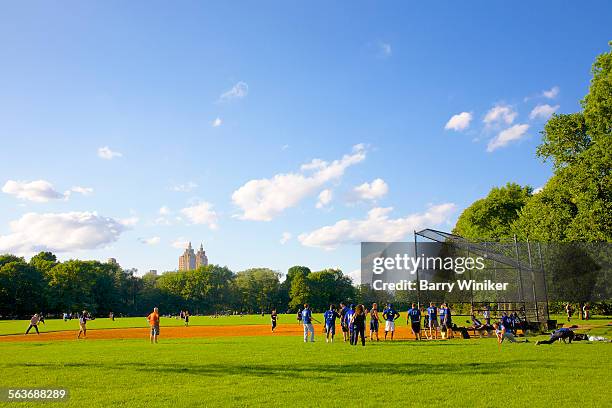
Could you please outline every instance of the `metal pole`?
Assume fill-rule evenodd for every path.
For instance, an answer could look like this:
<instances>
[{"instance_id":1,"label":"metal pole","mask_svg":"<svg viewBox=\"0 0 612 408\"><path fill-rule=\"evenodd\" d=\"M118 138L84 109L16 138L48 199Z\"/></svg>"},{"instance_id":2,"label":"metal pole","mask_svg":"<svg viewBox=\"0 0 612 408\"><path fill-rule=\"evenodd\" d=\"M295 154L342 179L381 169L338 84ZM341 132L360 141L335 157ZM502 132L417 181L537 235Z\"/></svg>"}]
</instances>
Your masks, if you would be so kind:
<instances>
[{"instance_id":1,"label":"metal pole","mask_svg":"<svg viewBox=\"0 0 612 408\"><path fill-rule=\"evenodd\" d=\"M541 245L539 241L538 243L538 250L540 262L540 268L544 285L545 302L546 306L546 316L547 320L550 320L549 306L548 301L548 297L547 284L546 275L543 263L543 259L541 249Z\"/></svg>"},{"instance_id":2,"label":"metal pole","mask_svg":"<svg viewBox=\"0 0 612 408\"><path fill-rule=\"evenodd\" d=\"M539 323L540 322L539 317L539 311L536 293L535 275L534 274L532 263L532 259L529 239L527 239L527 247L528 253L529 267L530 269L532 282L533 298L535 305L536 319Z\"/></svg>"},{"instance_id":3,"label":"metal pole","mask_svg":"<svg viewBox=\"0 0 612 408\"><path fill-rule=\"evenodd\" d=\"M520 264L520 257L517 238L515 234L514 236L515 251L516 253L517 265L519 281L520 299L520 303L524 304L523 305L523 308L526 312L526 307L524 299L523 285L522 280L522 272Z\"/></svg>"},{"instance_id":4,"label":"metal pole","mask_svg":"<svg viewBox=\"0 0 612 408\"><path fill-rule=\"evenodd\" d=\"M419 269L417 266L416 271L416 275L417 295L417 307L420 311L421 306L420 301L420 288L419 273ZM414 231L414 241L415 259L419 258L418 257L417 244L417 234L415 230Z\"/></svg>"}]
</instances>

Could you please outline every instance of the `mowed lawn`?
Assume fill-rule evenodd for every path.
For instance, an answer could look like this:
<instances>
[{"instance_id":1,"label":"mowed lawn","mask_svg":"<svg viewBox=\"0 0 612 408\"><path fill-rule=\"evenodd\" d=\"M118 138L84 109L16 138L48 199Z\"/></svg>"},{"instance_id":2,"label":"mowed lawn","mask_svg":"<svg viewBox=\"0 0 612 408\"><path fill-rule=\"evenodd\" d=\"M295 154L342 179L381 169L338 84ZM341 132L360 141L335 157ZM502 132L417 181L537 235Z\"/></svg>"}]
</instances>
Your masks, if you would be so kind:
<instances>
[{"instance_id":1,"label":"mowed lawn","mask_svg":"<svg viewBox=\"0 0 612 408\"><path fill-rule=\"evenodd\" d=\"M159 345L150 345L146 340L113 340L0 343L0 387L67 387L71 392L70 400L61 407L107 407L287 406L300 407L377 406L488 407L501 405L538 407L563 406L612 407L611 381L612 363L612 343L582 343L536 346L532 343L503 345L500 350L493 339L422 342L390 342L368 343L366 347L353 346L340 342L327 345L318 332L317 342L304 344L299 336L198 339L160 339Z\"/></svg>"},{"instance_id":2,"label":"mowed lawn","mask_svg":"<svg viewBox=\"0 0 612 408\"><path fill-rule=\"evenodd\" d=\"M270 314L262 316L258 315L230 316L224 316L215 318L210 316L191 316L189 324L193 326L197 326L206 325L210 326L247 325L270 324ZM87 329L104 329L148 327L148 323L145 317L129 317L125 318L117 318L113 321L107 318L98 318L87 322ZM78 318L66 321L59 319L47 319L44 324L39 324L39 331L46 332L72 330L79 330ZM29 325L29 320L0 320L0 335L16 334L20 334L25 332ZM161 327L183 326L184 322L180 319L167 317L161 317ZM279 315L278 324L285 324L290 323L297 324L296 316L292 314L283 314ZM322 314L315 314L314 316L318 321L323 321Z\"/></svg>"}]
</instances>

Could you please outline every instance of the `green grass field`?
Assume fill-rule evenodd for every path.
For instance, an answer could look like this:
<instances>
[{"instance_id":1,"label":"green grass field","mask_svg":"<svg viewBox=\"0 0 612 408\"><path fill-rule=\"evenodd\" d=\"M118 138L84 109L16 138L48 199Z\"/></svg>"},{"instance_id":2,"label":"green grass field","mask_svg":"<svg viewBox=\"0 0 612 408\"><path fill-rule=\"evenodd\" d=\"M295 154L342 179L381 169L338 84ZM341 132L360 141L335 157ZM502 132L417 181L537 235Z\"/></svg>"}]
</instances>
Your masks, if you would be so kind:
<instances>
[{"instance_id":1,"label":"green grass field","mask_svg":"<svg viewBox=\"0 0 612 408\"><path fill-rule=\"evenodd\" d=\"M207 325L212 326L245 325L270 324L270 315L246 315L242 317L238 316L226 316L215 318L208 316L191 316L189 324L193 326ZM130 317L126 318L116 318L114 322L107 318L100 318L87 322L87 329L94 329L130 328L141 327L148 327L148 321L143 317ZM47 319L44 324L39 325L40 330L46 332L70 330L79 330L78 319L69 320L65 322L60 319ZM17 334L24 333L29 324L29 320L0 320L0 335ZM183 326L184 322L181 319L161 317L161 327ZM279 315L279 324L296 323L296 317L292 314L288 315ZM315 319L322 321L322 314L314 314Z\"/></svg>"},{"instance_id":2,"label":"green grass field","mask_svg":"<svg viewBox=\"0 0 612 408\"><path fill-rule=\"evenodd\" d=\"M207 325L216 326L258 324L270 324L270 315L246 315L244 316L226 316L215 318L208 316L190 316L190 325L195 326ZM144 317L130 317L126 318L116 318L114 322L107 318L99 318L88 322L87 327L91 329L102 329L148 327L148 323ZM66 322L60 319L47 319L45 323L40 325L39 330L46 332L72 330L78 330L78 320L74 319ZM19 334L24 333L29 324L29 320L0 320L0 335ZM611 316L595 316L588 322L573 318L570 324L600 324L612 320ZM183 326L184 322L178 318L161 318L161 327ZM296 318L294 314L279 314L279 324L296 323ZM566 317L562 315L555 315L550 318L557 319L559 323L566 323ZM456 317L455 320L458 325L463 325L467 317ZM322 314L313 314L315 319L323 321ZM403 322L405 318L405 312L399 320Z\"/></svg>"},{"instance_id":3,"label":"green grass field","mask_svg":"<svg viewBox=\"0 0 612 408\"><path fill-rule=\"evenodd\" d=\"M278 337L269 338L253 337L244 338L163 340L156 346L141 340L60 341L45 343L2 343L0 347L0 387L68 387L71 393L70 400L61 406L95 407L112 406L148 407L177 406L291 406L303 407L326 406L450 406L491 407L499 404L500 399L513 406L549 407L557 404L597 407L611 406L612 344L577 343L570 345L535 346L531 344L504 344L500 351L494 339L435 342L384 342L352 347L341 342L330 344L320 341L306 344L298 337ZM5 406L18 406L25 403L5 403Z\"/></svg>"},{"instance_id":4,"label":"green grass field","mask_svg":"<svg viewBox=\"0 0 612 408\"><path fill-rule=\"evenodd\" d=\"M612 369L612 343L582 343L534 346L535 337L530 338L531 344L504 344L500 350L494 339L455 340L417 343L413 341L382 342L353 347L341 342L326 344L318 332L318 342L304 344L299 336L257 337L241 337L206 339L161 339L159 345L151 345L145 340L103 340L0 343L0 387L64 387L70 389L70 399L60 406L127 406L131 407L200 406L295 406L300 407L352 405L361 406L421 406L488 407L498 405L502 399L505 404L540 407L562 404L599 407L612 406L610 373ZM223 317L192 317L192 325L268 324L270 316ZM97 319L89 323L91 328L130 327L146 327L145 318L125 318L112 322L107 319ZM25 321L1 321L2 334L23 332ZM596 319L590 333L612 337L612 331L604 319ZM77 322L50 320L43 329L63 330L76 328ZM163 319L162 323L167 326L183 324L179 319ZM295 323L293 315L282 316L280 323ZM2 406L37 406L31 403L6 403Z\"/></svg>"}]
</instances>

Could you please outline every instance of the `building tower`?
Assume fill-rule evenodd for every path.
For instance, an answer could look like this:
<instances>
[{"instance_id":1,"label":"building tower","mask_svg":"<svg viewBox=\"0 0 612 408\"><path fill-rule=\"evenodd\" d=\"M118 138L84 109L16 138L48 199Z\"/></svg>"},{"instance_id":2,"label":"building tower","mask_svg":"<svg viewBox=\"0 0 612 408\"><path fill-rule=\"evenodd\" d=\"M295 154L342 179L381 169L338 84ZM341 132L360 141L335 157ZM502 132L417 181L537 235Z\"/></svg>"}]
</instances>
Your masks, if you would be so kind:
<instances>
[{"instance_id":1,"label":"building tower","mask_svg":"<svg viewBox=\"0 0 612 408\"><path fill-rule=\"evenodd\" d=\"M188 246L183 254L179 258L179 270L183 271L187 270L191 270L196 268L196 256L192 247L191 242L189 242Z\"/></svg>"},{"instance_id":2,"label":"building tower","mask_svg":"<svg viewBox=\"0 0 612 408\"><path fill-rule=\"evenodd\" d=\"M200 267L201 266L207 266L208 264L208 259L203 248L202 242L198 251L195 256L195 267L196 269Z\"/></svg>"}]
</instances>

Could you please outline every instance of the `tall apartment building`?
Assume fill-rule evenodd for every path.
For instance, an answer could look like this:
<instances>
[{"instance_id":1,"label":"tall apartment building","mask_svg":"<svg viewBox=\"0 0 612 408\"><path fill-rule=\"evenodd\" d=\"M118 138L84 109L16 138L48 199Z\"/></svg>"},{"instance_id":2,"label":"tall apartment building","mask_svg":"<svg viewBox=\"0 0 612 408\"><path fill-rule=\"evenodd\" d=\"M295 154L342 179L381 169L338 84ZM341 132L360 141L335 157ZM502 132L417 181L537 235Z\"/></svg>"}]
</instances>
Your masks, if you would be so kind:
<instances>
[{"instance_id":1,"label":"tall apartment building","mask_svg":"<svg viewBox=\"0 0 612 408\"><path fill-rule=\"evenodd\" d=\"M208 259L201 243L199 250L195 253L192 247L191 242L189 242L188 246L183 254L179 258L179 270L191 270L199 268L200 266L204 266L208 265Z\"/></svg>"}]
</instances>

